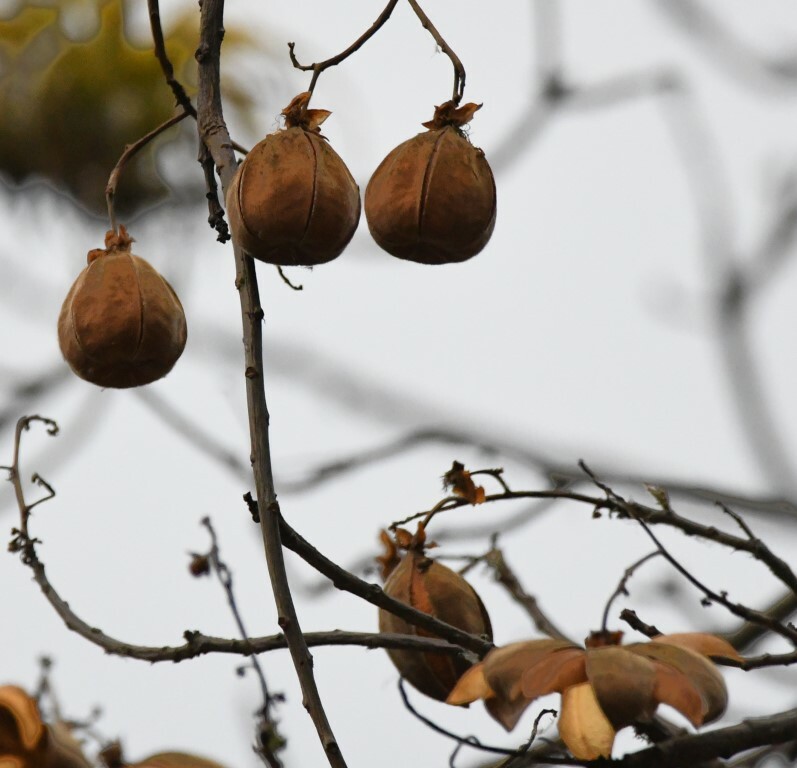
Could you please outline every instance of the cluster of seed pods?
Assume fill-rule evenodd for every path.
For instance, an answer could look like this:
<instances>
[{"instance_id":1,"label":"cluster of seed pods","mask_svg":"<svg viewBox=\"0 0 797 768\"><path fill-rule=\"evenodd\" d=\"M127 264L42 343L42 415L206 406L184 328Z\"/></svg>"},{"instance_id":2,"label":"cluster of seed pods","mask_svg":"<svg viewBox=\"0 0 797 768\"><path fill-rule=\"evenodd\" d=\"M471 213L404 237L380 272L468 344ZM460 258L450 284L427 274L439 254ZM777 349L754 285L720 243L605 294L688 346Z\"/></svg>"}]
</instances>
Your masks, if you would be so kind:
<instances>
[{"instance_id":1,"label":"cluster of seed pods","mask_svg":"<svg viewBox=\"0 0 797 768\"><path fill-rule=\"evenodd\" d=\"M238 168L225 198L233 237L251 257L280 266L313 266L331 261L345 249L357 228L361 210L360 191L348 168L319 131L329 111L309 108L310 92L297 95L283 111L286 126L257 143ZM482 151L473 146L462 131L480 105L446 103L436 108L433 120L423 124L427 130L394 148L374 172L365 193L365 212L371 234L380 247L396 257L425 264L456 263L471 258L484 247L492 234L496 215L496 196L494 178ZM88 264L73 285L63 305L58 322L59 343L64 357L76 375L101 387L124 388L148 384L168 374L182 353L186 342L186 322L181 304L171 286L143 259L131 253L132 239L123 226L106 234L106 248L89 251Z\"/></svg>"},{"instance_id":2,"label":"cluster of seed pods","mask_svg":"<svg viewBox=\"0 0 797 768\"><path fill-rule=\"evenodd\" d=\"M232 235L253 258L283 266L323 264L339 255L351 240L360 216L360 192L346 165L320 134L320 124L331 114L325 110L308 109L309 91L296 97L283 112L286 126L258 143L241 164L226 196ZM493 175L482 151L471 144L462 129L480 106L472 103L457 108L451 101L436 108L434 119L422 125L428 129L392 150L375 171L366 189L364 207L370 232L379 246L398 258L428 264L455 263L471 258L485 246L493 231L496 214L496 193Z\"/></svg>"}]
</instances>

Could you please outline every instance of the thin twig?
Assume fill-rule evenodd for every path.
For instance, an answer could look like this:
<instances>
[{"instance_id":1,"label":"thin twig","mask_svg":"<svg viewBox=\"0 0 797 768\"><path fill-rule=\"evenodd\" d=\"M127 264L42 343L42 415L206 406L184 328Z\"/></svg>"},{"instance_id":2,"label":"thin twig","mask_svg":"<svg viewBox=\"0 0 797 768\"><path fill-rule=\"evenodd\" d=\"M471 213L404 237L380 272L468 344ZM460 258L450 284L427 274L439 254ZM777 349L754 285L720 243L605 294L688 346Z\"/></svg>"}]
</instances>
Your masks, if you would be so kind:
<instances>
[{"instance_id":1,"label":"thin twig","mask_svg":"<svg viewBox=\"0 0 797 768\"><path fill-rule=\"evenodd\" d=\"M231 239L228 226L224 216L224 210L219 201L213 158L204 142L199 142L198 161L202 168L205 181L206 191L205 195L208 206L208 215L207 222L217 233L217 242L224 244Z\"/></svg>"},{"instance_id":2,"label":"thin twig","mask_svg":"<svg viewBox=\"0 0 797 768\"><path fill-rule=\"evenodd\" d=\"M150 409L163 425L172 430L193 448L199 451L211 460L230 471L237 480L251 481L251 469L248 463L220 442L216 435L202 427L198 419L194 420L178 410L176 406L168 401L153 388L141 387L134 391L139 400Z\"/></svg>"},{"instance_id":3,"label":"thin twig","mask_svg":"<svg viewBox=\"0 0 797 768\"><path fill-rule=\"evenodd\" d=\"M336 588L344 590L358 596L375 605L434 635L455 643L477 654L482 657L493 648L492 643L477 636L469 634L426 613L415 609L407 604L389 597L379 585L367 582L342 568L321 553L285 522L281 519L282 542L284 546L297 554L310 565L331 580Z\"/></svg>"},{"instance_id":4,"label":"thin twig","mask_svg":"<svg viewBox=\"0 0 797 768\"><path fill-rule=\"evenodd\" d=\"M162 133L189 116L188 112L182 111L157 127L135 142L126 146L110 175L105 189L105 193L111 230L118 231L114 205L116 190L120 175L128 161L149 143Z\"/></svg>"},{"instance_id":5,"label":"thin twig","mask_svg":"<svg viewBox=\"0 0 797 768\"><path fill-rule=\"evenodd\" d=\"M418 720L435 732L457 742L462 746L467 746L485 752L494 754L505 755L510 759L529 755L529 750L531 743L535 738L539 720L544 714L555 713L555 710L546 709L541 712L536 719L529 742L518 749L509 749L492 745L484 744L474 736L461 736L441 726L417 710L410 701L405 688L404 680L400 678L398 684L398 688L405 708ZM586 765L586 762L570 758L560 758L545 754L545 762L552 765ZM503 761L499 765L506 765Z\"/></svg>"},{"instance_id":6,"label":"thin twig","mask_svg":"<svg viewBox=\"0 0 797 768\"><path fill-rule=\"evenodd\" d=\"M607 627L609 612L614 601L622 595L628 596L627 584L630 579L638 568L651 559L662 554L657 550L639 559L625 570L623 575L616 588L608 600L605 607L602 619L602 630L607 632Z\"/></svg>"},{"instance_id":7,"label":"thin twig","mask_svg":"<svg viewBox=\"0 0 797 768\"><path fill-rule=\"evenodd\" d=\"M464 94L466 75L465 69L460 59L439 32L425 13L416 0L408 0L409 3L422 25L432 36L439 47L449 58L452 64L454 71L454 83L452 96L452 100L455 105L459 104Z\"/></svg>"},{"instance_id":8,"label":"thin twig","mask_svg":"<svg viewBox=\"0 0 797 768\"><path fill-rule=\"evenodd\" d=\"M294 284L287 276L283 270L282 266L277 265L277 270L280 277L285 284L295 291L302 291L304 286L300 284Z\"/></svg>"},{"instance_id":9,"label":"thin twig","mask_svg":"<svg viewBox=\"0 0 797 768\"><path fill-rule=\"evenodd\" d=\"M704 594L708 600L722 605L735 615L747 621L751 621L759 624L789 640L797 646L797 630L790 626L786 626L764 613L749 608L739 603L734 603L727 598L726 593L718 593L705 585L687 569L667 550L648 525L641 519L636 520L658 548L661 553L675 569Z\"/></svg>"},{"instance_id":10,"label":"thin twig","mask_svg":"<svg viewBox=\"0 0 797 768\"><path fill-rule=\"evenodd\" d=\"M514 572L507 563L501 549L494 546L484 555L483 560L492 570L496 579L507 591L510 595L529 615L538 631L552 638L566 640L570 640L540 608L536 598L526 592Z\"/></svg>"},{"instance_id":11,"label":"thin twig","mask_svg":"<svg viewBox=\"0 0 797 768\"><path fill-rule=\"evenodd\" d=\"M304 71L312 71L313 73L308 90L312 95L320 74L328 68L339 64L353 54L379 30L389 18L399 0L390 0L381 13L369 28L356 40L342 52L321 62L305 65L300 64L295 54L295 42L288 42L289 54L292 63L295 68Z\"/></svg>"},{"instance_id":12,"label":"thin twig","mask_svg":"<svg viewBox=\"0 0 797 768\"><path fill-rule=\"evenodd\" d=\"M254 650L250 644L250 660L260 685L263 704L259 714L256 751L270 768L282 768L283 765L276 752L284 748L286 742L279 732L278 723L274 718L273 709L275 703L281 700L281 696L271 694L264 673ZM210 564L224 590L232 614L242 640L249 644L248 635L234 594L232 573L227 565L221 558L217 535L209 517L204 517L200 523L208 530L211 540L211 549L209 553Z\"/></svg>"},{"instance_id":13,"label":"thin twig","mask_svg":"<svg viewBox=\"0 0 797 768\"><path fill-rule=\"evenodd\" d=\"M177 105L181 106L183 110L195 118L197 117L196 111L182 84L175 77L173 67L165 48L165 42L160 19L159 0L147 0L148 11L150 20L150 26L154 44L154 52L164 74L168 85L172 91Z\"/></svg>"}]
</instances>

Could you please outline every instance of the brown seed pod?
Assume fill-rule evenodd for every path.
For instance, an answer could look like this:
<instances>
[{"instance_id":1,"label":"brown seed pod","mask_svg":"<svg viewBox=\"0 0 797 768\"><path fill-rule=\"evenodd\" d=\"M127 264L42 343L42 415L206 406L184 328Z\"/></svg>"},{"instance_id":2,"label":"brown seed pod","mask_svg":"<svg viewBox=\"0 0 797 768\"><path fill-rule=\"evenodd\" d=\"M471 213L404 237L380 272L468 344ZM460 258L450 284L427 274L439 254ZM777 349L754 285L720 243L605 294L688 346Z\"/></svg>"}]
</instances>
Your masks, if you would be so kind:
<instances>
[{"instance_id":1,"label":"brown seed pod","mask_svg":"<svg viewBox=\"0 0 797 768\"><path fill-rule=\"evenodd\" d=\"M64 357L74 372L83 379L102 387L125 388L147 384L165 376L172 368L184 349L187 334L185 317L181 303L168 282L145 260L132 254L130 250L133 241L123 226L117 234L110 230L106 235L106 248L91 250L88 255L88 265L78 277L65 299L58 321L59 344Z\"/></svg>"},{"instance_id":2,"label":"brown seed pod","mask_svg":"<svg viewBox=\"0 0 797 768\"><path fill-rule=\"evenodd\" d=\"M165 752L152 755L130 766L130 768L225 768L217 763L208 759L188 753L176 752Z\"/></svg>"},{"instance_id":3,"label":"brown seed pod","mask_svg":"<svg viewBox=\"0 0 797 768\"><path fill-rule=\"evenodd\" d=\"M252 149L240 165L227 192L226 201L230 227L234 238L253 258L283 266L310 266L325 263L337 257L351 240L360 218L359 189L347 167L321 134L319 126L330 115L327 110L307 110L310 92L296 97L283 112L287 127L269 135Z\"/></svg>"},{"instance_id":4,"label":"brown seed pod","mask_svg":"<svg viewBox=\"0 0 797 768\"><path fill-rule=\"evenodd\" d=\"M496 217L496 194L494 178L483 152L471 144L460 129L481 105L471 103L457 109L452 101L436 107L434 120L423 124L428 130L401 144L389 153L371 177L365 193L365 212L370 232L378 245L396 257L425 264L438 264L462 262L477 254L487 243L493 231Z\"/></svg>"},{"instance_id":5,"label":"brown seed pod","mask_svg":"<svg viewBox=\"0 0 797 768\"><path fill-rule=\"evenodd\" d=\"M479 596L465 579L450 569L426 556L420 549L410 549L392 572L383 589L389 596L472 634L492 636L492 630L488 614ZM388 654L402 677L421 692L440 701L444 701L458 680L472 665L462 657L430 652L389 649ZM380 608L379 615L379 632L410 634L425 637L434 636Z\"/></svg>"}]
</instances>

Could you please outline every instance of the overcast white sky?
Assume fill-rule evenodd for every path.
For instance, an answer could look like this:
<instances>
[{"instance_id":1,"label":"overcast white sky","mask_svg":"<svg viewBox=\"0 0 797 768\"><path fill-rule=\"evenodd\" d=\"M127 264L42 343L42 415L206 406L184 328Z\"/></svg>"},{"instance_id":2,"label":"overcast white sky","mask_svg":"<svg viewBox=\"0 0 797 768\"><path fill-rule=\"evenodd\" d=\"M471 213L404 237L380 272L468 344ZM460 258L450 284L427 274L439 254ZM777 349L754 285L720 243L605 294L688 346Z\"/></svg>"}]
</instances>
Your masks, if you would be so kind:
<instances>
[{"instance_id":1,"label":"overcast white sky","mask_svg":"<svg viewBox=\"0 0 797 768\"><path fill-rule=\"evenodd\" d=\"M574 466L581 457L596 467L728 486L762 494L775 490L741 429L707 303L718 290L701 252L700 217L657 98L556 116L524 152L509 153L505 138L533 131L518 125L532 98L533 18L525 2L480 3L427 0L423 7L466 64L466 99L485 103L472 123L471 140L497 161L498 219L493 239L481 254L463 265L435 268L400 262L376 248L363 222L349 249L329 266L291 273L305 291L290 292L266 264L259 268L266 320L265 353L277 482L298 478L315 463L379 443L416 426L450 425L521 443ZM26 408L59 420L63 435L54 441L38 431L25 438L24 473L39 472L57 488L58 498L37 509L32 525L51 578L78 614L110 634L141 644L178 644L185 629L232 637L235 628L218 585L188 577L186 552L208 546L199 518L212 516L252 635L277 632L261 544L240 497L252 485L212 461L162 425L137 391L105 392L72 378ZM235 677L237 658L219 656L155 666L111 658L64 628L14 555L0 556L0 614L4 628L0 680L33 686L39 654L55 656L57 687L69 716L82 717L100 703L103 733L122 737L131 758L167 748L198 752L232 767L253 765L248 714L258 706L256 679ZM773 180L797 164L797 88L730 74L667 20L654 2L618 0L610 3L561 2L565 73L581 84L657 68L675 69L688 84L723 172L716 204L729 206L722 230L737 260L747 261L769 225ZM183 360L150 390L199 423L245 463L248 453L238 310L231 249L216 244L200 207L177 213L164 207L130 223L137 251L174 282L187 311L190 338ZM346 64L321 76L313 105L334 111L323 130L363 188L387 151L414 134L451 91L450 65L402 2L385 29ZM100 245L107 224L88 221L51 195L29 190L1 191L6 224L0 231L0 380L5 398L13 383L59 363L55 324L61 302L90 249ZM502 463L514 488L542 487L534 468L444 445L422 449L303 494L281 494L284 516L327 555L347 566L374 550L378 528L440 499L440 476L456 458L474 467ZM509 561L546 610L569 632L580 638L599 623L603 605L626 565L651 549L642 532L627 524L591 519L591 510L562 504L502 540ZM383 652L333 648L314 651L319 686L348 765L445 765L453 745L425 729L403 709L395 689L397 675ZM258 4L228 0L230 22L245 22L274 54L292 39L302 62L323 58L345 47L372 22L377 7L350 0ZM793 463L797 458L794 267L790 261L750 309L750 333L768 404ZM708 609L660 563L636 579L627 605L671 631L732 626L717 607ZM797 48L797 11L786 1L751 2L711 2L743 40L772 53ZM777 593L777 586L744 557L666 536L710 584L759 605ZM376 629L376 610L343 593L305 594L319 579L290 556L300 618L305 629ZM262 656L269 683L288 697L280 712L287 741L286 766L324 764L286 652ZM794 673L732 673L729 721L794 706ZM257 91L263 135L274 129L279 111L309 80L293 71L286 55L244 62L246 74L269 83ZM416 695L418 708L461 733L512 746L526 737L536 705L509 738L476 706L456 711ZM474 582L489 608L498 643L535 636L527 619L485 575L475 572ZM756 516L752 524L788 560L797 550L793 526ZM466 509L441 524L495 521L496 530L516 507ZM15 522L10 486L0 490L0 527L7 531ZM450 542L441 553L480 553L487 541ZM185 6L181 0L163 1L164 20ZM711 158L699 150L691 170L703 171ZM11 436L6 430L0 464L11 459ZM146 24L143 3L132 18L137 30ZM461 754L457 765L473 765L478 756ZM656 586L667 575L674 594Z\"/></svg>"}]
</instances>

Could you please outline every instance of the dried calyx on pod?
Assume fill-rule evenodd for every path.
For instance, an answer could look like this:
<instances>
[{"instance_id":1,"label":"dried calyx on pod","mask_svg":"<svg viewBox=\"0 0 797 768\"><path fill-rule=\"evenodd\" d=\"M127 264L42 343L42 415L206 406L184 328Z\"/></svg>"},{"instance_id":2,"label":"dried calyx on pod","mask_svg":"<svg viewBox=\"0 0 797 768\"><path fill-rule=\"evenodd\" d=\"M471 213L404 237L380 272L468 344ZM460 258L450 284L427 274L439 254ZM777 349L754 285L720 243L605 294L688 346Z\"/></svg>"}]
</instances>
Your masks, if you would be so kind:
<instances>
[{"instance_id":1,"label":"dried calyx on pod","mask_svg":"<svg viewBox=\"0 0 797 768\"><path fill-rule=\"evenodd\" d=\"M384 571L390 570L384 589L387 595L471 634L492 637L492 630L488 614L479 596L463 577L424 554L425 534L421 525L414 536L404 529L396 530L396 545L407 552L399 562L395 563L395 551L390 549L380 561ZM473 664L463 657L431 652L389 649L388 654L402 677L421 692L440 701L444 701L458 680ZM381 608L379 614L379 632L408 634L431 638L435 635L411 624Z\"/></svg>"},{"instance_id":2,"label":"dried calyx on pod","mask_svg":"<svg viewBox=\"0 0 797 768\"><path fill-rule=\"evenodd\" d=\"M83 379L102 387L125 388L147 384L165 376L172 368L184 349L187 335L186 322L182 306L172 287L147 261L131 253L132 238L121 225L118 234L110 230L105 237L106 248L88 252L88 265L80 274L65 299L58 321L59 344L64 357L74 372Z\"/></svg>"},{"instance_id":3,"label":"dried calyx on pod","mask_svg":"<svg viewBox=\"0 0 797 768\"><path fill-rule=\"evenodd\" d=\"M429 130L401 144L390 152L371 177L365 193L365 212L370 232L377 243L395 257L426 264L439 264L465 261L481 251L493 232L496 216L496 190L492 172L482 150L473 146L463 133L462 126L469 122L481 105L471 103L458 107L451 100L437 107L433 120L422 124Z\"/></svg>"},{"instance_id":4,"label":"dried calyx on pod","mask_svg":"<svg viewBox=\"0 0 797 768\"><path fill-rule=\"evenodd\" d=\"M226 200L231 230L236 241L254 258L281 266L310 266L325 263L337 257L350 241L356 229L360 214L359 189L347 167L320 132L320 126L331 113L326 110L307 109L311 93L305 92L295 97L282 113L285 117L285 128L269 135L252 149L240 165L227 192Z\"/></svg>"}]
</instances>

